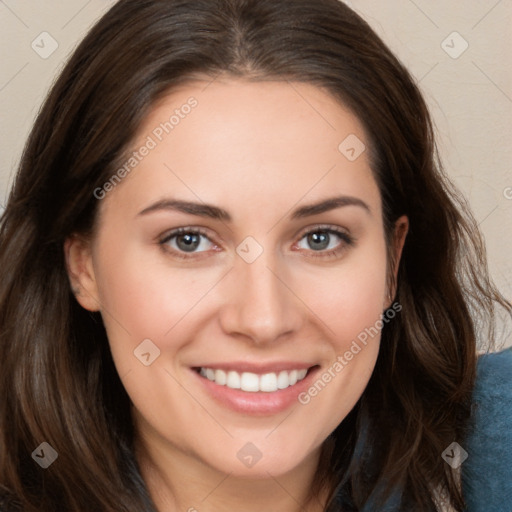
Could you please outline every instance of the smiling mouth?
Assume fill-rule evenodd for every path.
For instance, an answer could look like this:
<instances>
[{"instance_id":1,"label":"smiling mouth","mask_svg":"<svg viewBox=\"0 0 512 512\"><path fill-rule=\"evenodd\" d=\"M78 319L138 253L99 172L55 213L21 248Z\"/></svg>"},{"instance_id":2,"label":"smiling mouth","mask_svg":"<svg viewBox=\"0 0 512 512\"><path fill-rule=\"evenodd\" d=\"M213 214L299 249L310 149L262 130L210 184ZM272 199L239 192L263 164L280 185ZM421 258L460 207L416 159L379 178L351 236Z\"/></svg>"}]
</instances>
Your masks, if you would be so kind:
<instances>
[{"instance_id":1,"label":"smiling mouth","mask_svg":"<svg viewBox=\"0 0 512 512\"><path fill-rule=\"evenodd\" d=\"M204 367L197 367L193 369L203 377L220 386L224 386L233 389L249 392L264 392L271 393L288 388L303 380L307 375L317 365L306 369L301 369L283 370L279 372L271 372L262 374L258 374L250 372L225 371L221 369L215 369Z\"/></svg>"}]
</instances>

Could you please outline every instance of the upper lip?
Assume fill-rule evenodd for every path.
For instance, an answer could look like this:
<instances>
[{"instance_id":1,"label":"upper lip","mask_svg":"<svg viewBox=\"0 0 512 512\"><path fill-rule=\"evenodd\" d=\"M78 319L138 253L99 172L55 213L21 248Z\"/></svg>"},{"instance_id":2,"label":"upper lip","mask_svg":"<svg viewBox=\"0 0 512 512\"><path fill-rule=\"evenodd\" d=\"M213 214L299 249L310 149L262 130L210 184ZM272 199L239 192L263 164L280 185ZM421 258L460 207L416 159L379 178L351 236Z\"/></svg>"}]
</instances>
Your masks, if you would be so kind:
<instances>
[{"instance_id":1,"label":"upper lip","mask_svg":"<svg viewBox=\"0 0 512 512\"><path fill-rule=\"evenodd\" d=\"M281 371L286 371L308 369L316 365L315 363L284 361L279 361L263 363L258 363L242 361L238 362L229 362L207 363L196 366L193 368L210 368L214 370L235 371L239 373L248 372L258 374L273 373L277 373Z\"/></svg>"}]
</instances>

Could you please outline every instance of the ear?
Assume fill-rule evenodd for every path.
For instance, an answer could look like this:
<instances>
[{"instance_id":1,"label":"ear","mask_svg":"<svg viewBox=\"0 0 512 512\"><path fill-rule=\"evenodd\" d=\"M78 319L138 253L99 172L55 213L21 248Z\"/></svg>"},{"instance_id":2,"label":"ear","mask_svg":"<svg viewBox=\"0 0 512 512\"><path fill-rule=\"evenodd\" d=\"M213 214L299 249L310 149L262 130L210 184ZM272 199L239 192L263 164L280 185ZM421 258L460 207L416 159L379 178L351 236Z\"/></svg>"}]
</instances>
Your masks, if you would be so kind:
<instances>
[{"instance_id":1,"label":"ear","mask_svg":"<svg viewBox=\"0 0 512 512\"><path fill-rule=\"evenodd\" d=\"M398 272L402 253L409 227L409 221L407 216L403 215L395 222L391 243L390 254L390 262L388 286L388 293L385 306L386 309L390 307L394 299L396 293Z\"/></svg>"},{"instance_id":2,"label":"ear","mask_svg":"<svg viewBox=\"0 0 512 512\"><path fill-rule=\"evenodd\" d=\"M100 304L98 290L93 266L92 257L91 244L89 240L77 235L73 235L64 241L64 250L66 263L66 267L71 286L77 300L82 307L90 311L100 311Z\"/></svg>"}]
</instances>

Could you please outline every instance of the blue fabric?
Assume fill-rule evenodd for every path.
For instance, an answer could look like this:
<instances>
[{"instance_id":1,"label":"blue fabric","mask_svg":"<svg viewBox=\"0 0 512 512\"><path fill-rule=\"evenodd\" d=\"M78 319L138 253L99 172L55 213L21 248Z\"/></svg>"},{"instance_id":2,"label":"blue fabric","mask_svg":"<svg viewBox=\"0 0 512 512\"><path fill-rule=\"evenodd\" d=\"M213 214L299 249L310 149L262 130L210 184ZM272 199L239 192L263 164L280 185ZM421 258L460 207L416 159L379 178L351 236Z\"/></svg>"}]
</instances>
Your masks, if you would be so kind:
<instances>
[{"instance_id":1,"label":"blue fabric","mask_svg":"<svg viewBox=\"0 0 512 512\"><path fill-rule=\"evenodd\" d=\"M512 348L501 352L481 355L478 362L477 372L477 380L473 396L474 409L470 431L463 445L468 454L468 459L461 465L463 490L467 505L467 512L512 512Z\"/></svg>"},{"instance_id":2,"label":"blue fabric","mask_svg":"<svg viewBox=\"0 0 512 512\"><path fill-rule=\"evenodd\" d=\"M468 454L468 458L462 463L461 470L463 492L467 506L465 512L512 512L512 348L495 353L483 354L478 359L476 381L472 399L473 407L467 437L458 443ZM395 492L382 508L377 509L371 497L362 512L396 512L400 510L401 492ZM343 502L340 495L339 505L341 511Z\"/></svg>"}]
</instances>

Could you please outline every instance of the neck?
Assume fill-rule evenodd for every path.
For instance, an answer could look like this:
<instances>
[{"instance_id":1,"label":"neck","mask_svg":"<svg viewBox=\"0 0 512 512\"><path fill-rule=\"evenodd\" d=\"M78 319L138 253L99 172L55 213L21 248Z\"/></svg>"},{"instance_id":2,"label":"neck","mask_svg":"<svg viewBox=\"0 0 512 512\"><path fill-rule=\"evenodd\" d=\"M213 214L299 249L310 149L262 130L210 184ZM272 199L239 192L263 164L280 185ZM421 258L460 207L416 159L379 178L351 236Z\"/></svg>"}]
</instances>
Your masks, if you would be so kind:
<instances>
[{"instance_id":1,"label":"neck","mask_svg":"<svg viewBox=\"0 0 512 512\"><path fill-rule=\"evenodd\" d=\"M224 473L207 464L193 453L186 453L177 446L151 438L151 434L138 437L136 445L136 455L143 478L158 512L231 512L238 509L247 512L258 512L262 510L278 510L282 512L323 512L328 494L327 488L319 497L311 497L310 492L319 462L321 447L314 451L298 466L288 472L273 475L268 472L266 477L256 478L241 477L232 472Z\"/></svg>"}]
</instances>

